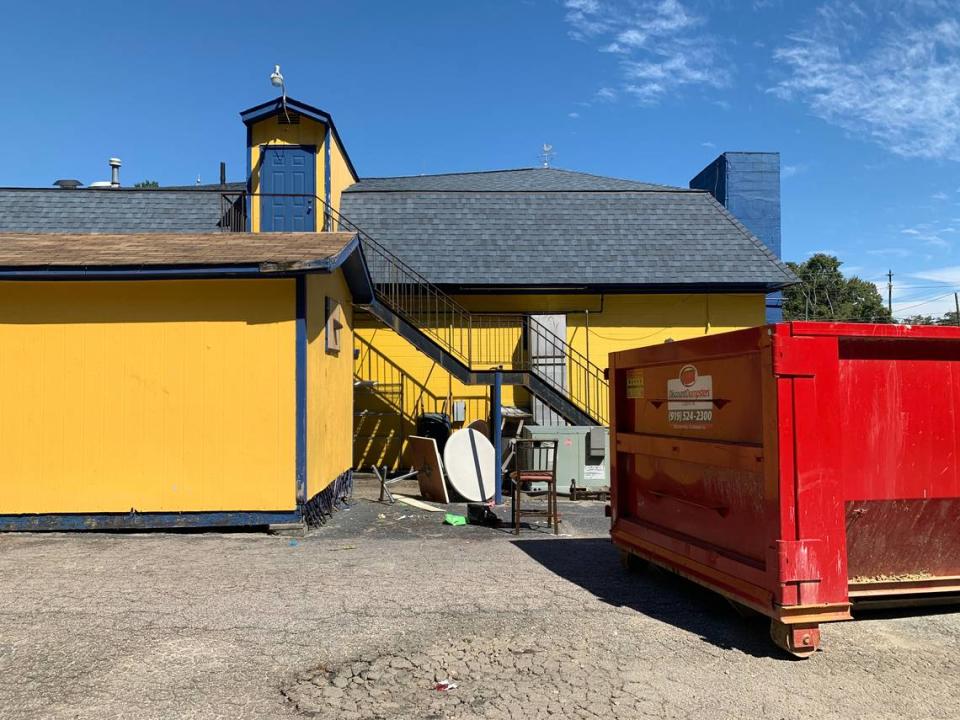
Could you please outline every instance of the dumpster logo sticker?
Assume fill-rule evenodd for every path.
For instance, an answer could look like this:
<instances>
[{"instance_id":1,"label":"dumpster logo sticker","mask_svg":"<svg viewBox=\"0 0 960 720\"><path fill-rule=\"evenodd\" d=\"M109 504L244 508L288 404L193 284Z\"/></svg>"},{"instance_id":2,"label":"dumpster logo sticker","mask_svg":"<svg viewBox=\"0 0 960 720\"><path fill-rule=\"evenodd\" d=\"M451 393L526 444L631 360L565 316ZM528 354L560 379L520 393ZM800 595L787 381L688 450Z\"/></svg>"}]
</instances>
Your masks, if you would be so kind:
<instances>
[{"instance_id":1,"label":"dumpster logo sticker","mask_svg":"<svg viewBox=\"0 0 960 720\"><path fill-rule=\"evenodd\" d=\"M627 371L626 376L626 397L629 399L641 399L645 398L644 375L643 369L632 369Z\"/></svg>"},{"instance_id":2,"label":"dumpster logo sticker","mask_svg":"<svg viewBox=\"0 0 960 720\"><path fill-rule=\"evenodd\" d=\"M675 428L701 429L712 425L713 403L713 388L712 375L700 375L695 365L688 364L682 367L677 378L667 380L667 397L668 423Z\"/></svg>"}]
</instances>

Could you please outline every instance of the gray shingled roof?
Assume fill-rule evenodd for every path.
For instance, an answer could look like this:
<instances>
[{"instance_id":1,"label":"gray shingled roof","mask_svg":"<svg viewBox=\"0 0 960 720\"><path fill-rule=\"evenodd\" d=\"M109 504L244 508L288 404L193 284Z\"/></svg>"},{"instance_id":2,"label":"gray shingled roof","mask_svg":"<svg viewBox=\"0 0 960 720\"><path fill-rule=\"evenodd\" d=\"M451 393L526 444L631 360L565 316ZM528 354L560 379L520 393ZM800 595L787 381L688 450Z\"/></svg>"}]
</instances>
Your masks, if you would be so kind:
<instances>
[{"instance_id":1,"label":"gray shingled roof","mask_svg":"<svg viewBox=\"0 0 960 720\"><path fill-rule=\"evenodd\" d=\"M48 233L62 232L67 233L207 232L217 231L221 213L219 192L203 192L191 190L78 189L74 190L52 189L0 188L0 231L13 232Z\"/></svg>"},{"instance_id":2,"label":"gray shingled roof","mask_svg":"<svg viewBox=\"0 0 960 720\"><path fill-rule=\"evenodd\" d=\"M344 215L435 284L457 286L622 286L642 284L650 286L715 286L719 289L774 289L796 282L796 278L770 251L707 192L638 184L617 192L590 187L593 177L566 172L572 190L549 190L563 171L520 171L522 190L509 191L503 182L510 173L483 173L472 176L440 176L362 181L344 193L341 208ZM497 186L496 190L479 190L486 182Z\"/></svg>"},{"instance_id":3,"label":"gray shingled roof","mask_svg":"<svg viewBox=\"0 0 960 720\"><path fill-rule=\"evenodd\" d=\"M500 192L579 191L583 192L602 191L667 189L667 186L600 176L552 168L523 168L519 169L481 172L362 179L350 187L349 192L429 191L434 192ZM678 191L684 188L670 188Z\"/></svg>"},{"instance_id":4,"label":"gray shingled roof","mask_svg":"<svg viewBox=\"0 0 960 720\"><path fill-rule=\"evenodd\" d=\"M579 286L650 286L709 285L723 288L773 289L797 281L791 272L708 193L552 169L525 169L508 171L362 180L343 193L342 213L433 282L446 285ZM184 233L217 231L221 212L219 191L180 190L86 189L77 190L0 188L0 231L38 233Z\"/></svg>"}]
</instances>

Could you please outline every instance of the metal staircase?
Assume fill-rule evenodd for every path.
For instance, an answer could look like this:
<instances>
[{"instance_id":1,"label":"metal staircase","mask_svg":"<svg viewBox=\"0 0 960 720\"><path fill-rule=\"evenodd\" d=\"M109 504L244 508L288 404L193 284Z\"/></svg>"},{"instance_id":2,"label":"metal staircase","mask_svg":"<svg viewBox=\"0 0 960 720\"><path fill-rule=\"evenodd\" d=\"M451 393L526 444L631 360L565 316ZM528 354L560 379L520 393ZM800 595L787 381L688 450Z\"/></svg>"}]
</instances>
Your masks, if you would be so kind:
<instances>
[{"instance_id":1,"label":"metal staircase","mask_svg":"<svg viewBox=\"0 0 960 720\"><path fill-rule=\"evenodd\" d=\"M467 310L317 195L316 208L324 208L323 228L354 232L358 234L374 287L375 298L364 308L463 383L470 385L491 385L496 371L501 370L503 384L523 386L569 422L579 425L608 425L608 387L603 371L560 337L528 315L475 313ZM246 227L246 192L225 201L224 228ZM531 356L530 347L536 347L539 353L564 358L566 372L552 378ZM248 194L251 201L261 194ZM244 214L240 219L232 216L238 213Z\"/></svg>"},{"instance_id":2,"label":"metal staircase","mask_svg":"<svg viewBox=\"0 0 960 720\"><path fill-rule=\"evenodd\" d=\"M328 208L338 228L358 233L374 286L375 299L365 308L464 384L492 384L495 370L502 369L504 383L524 386L569 422L579 425L606 425L608 421L608 388L603 371L568 343L528 315L475 313L466 309L405 263L367 233L334 210ZM566 371L559 379L542 372L529 355L531 346L566 359Z\"/></svg>"}]
</instances>

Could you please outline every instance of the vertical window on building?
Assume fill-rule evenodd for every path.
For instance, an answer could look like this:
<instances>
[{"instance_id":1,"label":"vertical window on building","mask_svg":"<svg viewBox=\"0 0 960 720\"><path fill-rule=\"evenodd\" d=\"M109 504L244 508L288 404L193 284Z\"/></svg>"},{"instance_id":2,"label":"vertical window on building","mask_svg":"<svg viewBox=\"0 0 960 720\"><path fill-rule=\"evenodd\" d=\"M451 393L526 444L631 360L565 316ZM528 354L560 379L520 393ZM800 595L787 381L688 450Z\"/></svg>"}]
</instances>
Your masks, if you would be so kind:
<instances>
[{"instance_id":1,"label":"vertical window on building","mask_svg":"<svg viewBox=\"0 0 960 720\"><path fill-rule=\"evenodd\" d=\"M343 325L343 313L341 305L336 299L329 297L325 297L325 348L327 352L338 353L341 348L341 333Z\"/></svg>"}]
</instances>

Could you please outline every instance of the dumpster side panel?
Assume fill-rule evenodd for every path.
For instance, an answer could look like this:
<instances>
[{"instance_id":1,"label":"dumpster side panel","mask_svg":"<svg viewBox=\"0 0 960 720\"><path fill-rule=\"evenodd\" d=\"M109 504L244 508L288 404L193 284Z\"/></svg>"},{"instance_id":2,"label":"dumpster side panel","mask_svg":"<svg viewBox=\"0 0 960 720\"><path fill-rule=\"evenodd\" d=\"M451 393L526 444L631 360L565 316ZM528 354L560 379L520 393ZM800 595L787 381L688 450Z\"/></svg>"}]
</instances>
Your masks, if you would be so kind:
<instances>
[{"instance_id":1,"label":"dumpster side panel","mask_svg":"<svg viewBox=\"0 0 960 720\"><path fill-rule=\"evenodd\" d=\"M849 572L852 583L895 581L912 582L928 577L960 576L960 406L960 340L922 337L843 337L839 344L841 407L847 420L840 458L840 469L845 485Z\"/></svg>"},{"instance_id":2,"label":"dumpster side panel","mask_svg":"<svg viewBox=\"0 0 960 720\"><path fill-rule=\"evenodd\" d=\"M817 642L817 623L850 618L850 601L960 592L960 328L782 322L774 326L611 354L612 536L615 544L771 615L783 647Z\"/></svg>"},{"instance_id":3,"label":"dumpster side panel","mask_svg":"<svg viewBox=\"0 0 960 720\"><path fill-rule=\"evenodd\" d=\"M787 324L611 355L613 472L613 538L616 544L692 578L787 623L810 624L849 617L844 541L844 506L839 475L835 472L837 435L827 421L837 406L837 338L793 337Z\"/></svg>"},{"instance_id":4,"label":"dumpster side panel","mask_svg":"<svg viewBox=\"0 0 960 720\"><path fill-rule=\"evenodd\" d=\"M777 503L767 495L778 490L775 453L772 476L768 471L764 437L773 439L763 415L776 413L770 397L774 387L772 374L762 377L772 367L766 330L762 328L610 355L612 468L611 472L612 534L616 543L766 612L772 612L773 600L768 569L769 528L776 515Z\"/></svg>"},{"instance_id":5,"label":"dumpster side panel","mask_svg":"<svg viewBox=\"0 0 960 720\"><path fill-rule=\"evenodd\" d=\"M620 469L630 493L620 501L620 513L637 521L694 537L719 551L747 558L762 566L765 556L762 456L762 409L760 393L754 390L760 371L759 350L739 355L695 362L668 363L627 370L633 377L642 372L646 397L622 397L618 406L621 449L626 451Z\"/></svg>"}]
</instances>

